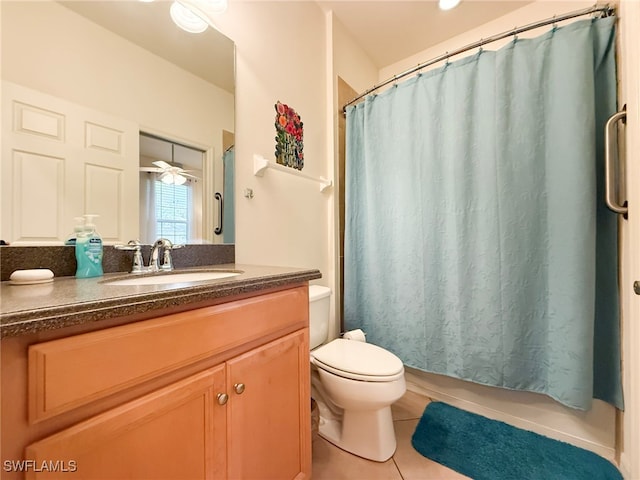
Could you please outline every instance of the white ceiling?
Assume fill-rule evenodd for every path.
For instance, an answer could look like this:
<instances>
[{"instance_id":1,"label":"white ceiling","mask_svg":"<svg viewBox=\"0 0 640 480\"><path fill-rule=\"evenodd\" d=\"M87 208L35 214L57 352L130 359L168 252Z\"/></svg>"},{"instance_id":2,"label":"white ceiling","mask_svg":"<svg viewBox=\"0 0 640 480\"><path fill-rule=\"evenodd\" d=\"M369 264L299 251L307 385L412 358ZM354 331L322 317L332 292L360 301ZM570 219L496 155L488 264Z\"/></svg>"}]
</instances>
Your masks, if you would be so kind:
<instances>
[{"instance_id":1,"label":"white ceiling","mask_svg":"<svg viewBox=\"0 0 640 480\"><path fill-rule=\"evenodd\" d=\"M177 164L186 169L200 171L203 169L203 162L204 152L158 138L148 136L144 134L140 136L140 166L153 167L153 161L160 160L173 164Z\"/></svg>"},{"instance_id":2,"label":"white ceiling","mask_svg":"<svg viewBox=\"0 0 640 480\"><path fill-rule=\"evenodd\" d=\"M519 0L515 1L499 0L495 1L473 0L462 0L458 7L448 11L438 9L437 0L394 1L390 0L367 1L353 0L331 1L317 0L321 7L326 10L332 10L340 22L344 25L351 36L363 49L378 68L386 67L455 36L524 6L532 1Z\"/></svg>"},{"instance_id":3,"label":"white ceiling","mask_svg":"<svg viewBox=\"0 0 640 480\"><path fill-rule=\"evenodd\" d=\"M532 0L462 0L458 7L449 11L441 11L437 5L437 0L315 0L323 10L331 10L353 38L363 49L378 68L386 67L448 39L524 6ZM83 1L71 0L60 0L63 5L152 52L231 92L234 92L234 49L232 41L210 27L204 34L195 35L184 32L175 26L169 16L170 0L152 2L100 0ZM262 0L228 0L234 2L266 1ZM287 0L292 1L314 1L310 0Z\"/></svg>"}]
</instances>

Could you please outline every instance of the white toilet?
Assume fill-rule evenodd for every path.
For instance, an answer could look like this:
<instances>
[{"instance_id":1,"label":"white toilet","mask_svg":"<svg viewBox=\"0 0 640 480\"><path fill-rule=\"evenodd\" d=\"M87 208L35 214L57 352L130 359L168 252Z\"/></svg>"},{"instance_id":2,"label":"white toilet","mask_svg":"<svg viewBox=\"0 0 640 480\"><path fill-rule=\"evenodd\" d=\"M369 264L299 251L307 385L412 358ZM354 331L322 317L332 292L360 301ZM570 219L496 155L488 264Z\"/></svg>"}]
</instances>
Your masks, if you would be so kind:
<instances>
[{"instance_id":1,"label":"white toilet","mask_svg":"<svg viewBox=\"0 0 640 480\"><path fill-rule=\"evenodd\" d=\"M383 462L390 458L396 450L396 440L390 406L406 392L403 362L394 354L380 347L356 340L336 339L324 344L328 336L330 288L313 285L309 288L310 353L312 368L312 396L318 404L320 412L319 435L342 449L367 459Z\"/></svg>"}]
</instances>

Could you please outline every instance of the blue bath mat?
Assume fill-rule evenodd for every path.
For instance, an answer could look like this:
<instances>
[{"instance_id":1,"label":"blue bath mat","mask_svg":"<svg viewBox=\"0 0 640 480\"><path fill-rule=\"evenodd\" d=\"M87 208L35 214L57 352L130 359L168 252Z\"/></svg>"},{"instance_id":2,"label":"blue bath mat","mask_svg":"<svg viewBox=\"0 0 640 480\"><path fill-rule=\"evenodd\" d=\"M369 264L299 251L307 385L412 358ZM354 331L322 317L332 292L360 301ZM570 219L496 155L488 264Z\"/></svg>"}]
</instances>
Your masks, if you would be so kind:
<instances>
[{"instance_id":1,"label":"blue bath mat","mask_svg":"<svg viewBox=\"0 0 640 480\"><path fill-rule=\"evenodd\" d=\"M432 402L427 406L412 437L412 443L415 449L424 456L476 480L622 480L622 476L614 465L600 456L586 450L462 410L440 402Z\"/></svg>"}]
</instances>

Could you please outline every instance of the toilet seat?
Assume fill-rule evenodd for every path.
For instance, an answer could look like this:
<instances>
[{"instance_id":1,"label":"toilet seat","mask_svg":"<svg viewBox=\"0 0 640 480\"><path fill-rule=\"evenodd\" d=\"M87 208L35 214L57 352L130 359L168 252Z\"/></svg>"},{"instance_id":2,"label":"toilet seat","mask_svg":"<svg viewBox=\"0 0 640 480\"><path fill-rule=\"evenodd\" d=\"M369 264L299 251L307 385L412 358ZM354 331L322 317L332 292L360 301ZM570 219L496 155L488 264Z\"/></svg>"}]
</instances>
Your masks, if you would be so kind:
<instances>
[{"instance_id":1,"label":"toilet seat","mask_svg":"<svg viewBox=\"0 0 640 480\"><path fill-rule=\"evenodd\" d=\"M326 371L349 379L373 382L388 382L396 380L404 375L404 368L401 360L394 354L376 345L352 340L336 339L312 351L311 358L316 366Z\"/></svg>"}]
</instances>

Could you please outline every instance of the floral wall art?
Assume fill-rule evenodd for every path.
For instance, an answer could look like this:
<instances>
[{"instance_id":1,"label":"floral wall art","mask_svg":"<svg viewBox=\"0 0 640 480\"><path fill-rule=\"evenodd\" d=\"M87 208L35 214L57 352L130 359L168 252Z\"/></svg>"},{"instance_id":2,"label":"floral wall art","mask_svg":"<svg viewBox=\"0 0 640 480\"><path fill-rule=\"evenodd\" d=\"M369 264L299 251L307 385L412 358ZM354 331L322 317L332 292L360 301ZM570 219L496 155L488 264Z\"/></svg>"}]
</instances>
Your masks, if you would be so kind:
<instances>
[{"instance_id":1,"label":"floral wall art","mask_svg":"<svg viewBox=\"0 0 640 480\"><path fill-rule=\"evenodd\" d=\"M275 141L276 139L275 155L277 163L300 170L304 167L303 140L303 123L299 115L289 106L278 101L275 105L276 114L275 119L276 134Z\"/></svg>"}]
</instances>

